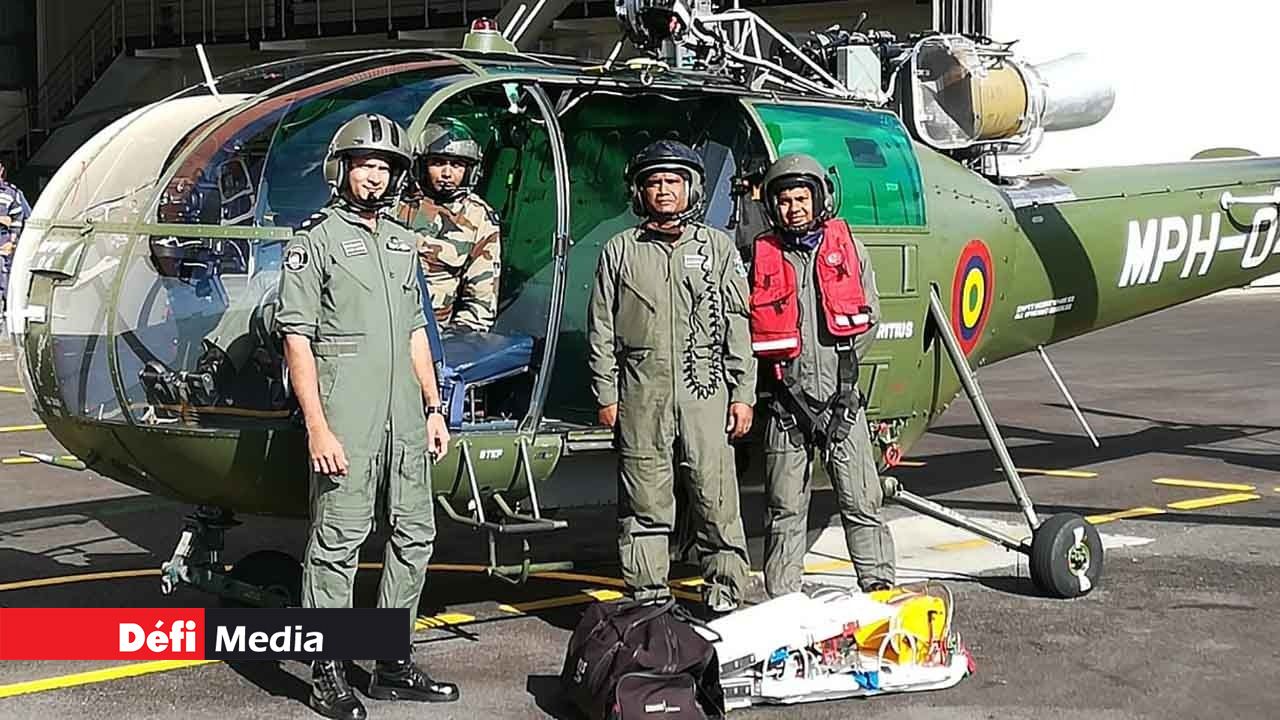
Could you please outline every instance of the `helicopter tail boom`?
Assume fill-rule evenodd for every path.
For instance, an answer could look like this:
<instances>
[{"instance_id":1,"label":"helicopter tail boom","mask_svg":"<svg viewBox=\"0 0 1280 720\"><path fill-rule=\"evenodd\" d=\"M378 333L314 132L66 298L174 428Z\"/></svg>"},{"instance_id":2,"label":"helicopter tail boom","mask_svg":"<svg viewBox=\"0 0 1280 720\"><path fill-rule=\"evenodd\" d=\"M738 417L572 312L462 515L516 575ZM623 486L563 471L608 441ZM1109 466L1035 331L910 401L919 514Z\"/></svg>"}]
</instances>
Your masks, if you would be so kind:
<instances>
[{"instance_id":1,"label":"helicopter tail boom","mask_svg":"<svg viewBox=\"0 0 1280 720\"><path fill-rule=\"evenodd\" d=\"M1115 324L1280 272L1280 158L1240 158L1145 166L1062 171L1035 178L1006 193L1014 205L1017 223L1028 244L1018 249L1016 281L1008 294L1016 332L998 355L1004 357Z\"/></svg>"}]
</instances>

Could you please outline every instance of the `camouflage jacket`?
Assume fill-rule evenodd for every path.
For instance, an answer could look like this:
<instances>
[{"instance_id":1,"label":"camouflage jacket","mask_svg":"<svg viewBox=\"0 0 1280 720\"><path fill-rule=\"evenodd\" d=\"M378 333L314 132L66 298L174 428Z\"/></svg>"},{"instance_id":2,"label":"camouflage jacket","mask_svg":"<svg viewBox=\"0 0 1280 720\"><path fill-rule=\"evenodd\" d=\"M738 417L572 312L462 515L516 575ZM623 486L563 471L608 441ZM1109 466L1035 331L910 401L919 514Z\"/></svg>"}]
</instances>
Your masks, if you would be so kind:
<instances>
[{"instance_id":1,"label":"camouflage jacket","mask_svg":"<svg viewBox=\"0 0 1280 720\"><path fill-rule=\"evenodd\" d=\"M497 314L501 256L498 221L496 214L484 200L472 193L457 201L441 204L427 197L402 207L401 218L416 232L419 256L428 281L429 292L437 321L444 327L462 327L480 331L489 331Z\"/></svg>"}]
</instances>

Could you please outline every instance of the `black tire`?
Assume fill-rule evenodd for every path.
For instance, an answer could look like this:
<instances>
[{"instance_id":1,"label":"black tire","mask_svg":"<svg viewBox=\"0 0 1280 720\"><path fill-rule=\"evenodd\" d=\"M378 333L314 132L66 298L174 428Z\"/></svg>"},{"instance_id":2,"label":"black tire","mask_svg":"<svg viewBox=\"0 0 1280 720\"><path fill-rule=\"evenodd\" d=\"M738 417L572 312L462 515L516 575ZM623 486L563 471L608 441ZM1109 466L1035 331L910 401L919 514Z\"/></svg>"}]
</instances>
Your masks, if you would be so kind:
<instances>
[{"instance_id":1,"label":"black tire","mask_svg":"<svg viewBox=\"0 0 1280 720\"><path fill-rule=\"evenodd\" d=\"M302 567L299 561L287 553L275 550L254 551L235 563L228 574L233 579L256 586L266 593L272 593L284 598L286 607L297 607L301 604ZM222 604L226 607L249 607L254 606L243 600L232 598L222 598Z\"/></svg>"},{"instance_id":2,"label":"black tire","mask_svg":"<svg viewBox=\"0 0 1280 720\"><path fill-rule=\"evenodd\" d=\"M1047 519L1034 531L1030 559L1030 571L1033 582L1046 595L1059 598L1075 598L1088 594L1099 582L1103 571L1104 551L1100 535L1096 528L1081 516L1073 514L1058 514Z\"/></svg>"}]
</instances>

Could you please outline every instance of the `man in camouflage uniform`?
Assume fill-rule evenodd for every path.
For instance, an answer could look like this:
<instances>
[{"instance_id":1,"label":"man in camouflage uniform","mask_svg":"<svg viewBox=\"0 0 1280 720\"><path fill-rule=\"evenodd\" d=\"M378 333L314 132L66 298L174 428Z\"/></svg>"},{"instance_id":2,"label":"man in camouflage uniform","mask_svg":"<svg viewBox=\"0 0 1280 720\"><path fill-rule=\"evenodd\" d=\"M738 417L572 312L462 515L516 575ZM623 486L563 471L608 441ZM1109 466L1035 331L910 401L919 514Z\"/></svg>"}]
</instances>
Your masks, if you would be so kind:
<instances>
[{"instance_id":1,"label":"man in camouflage uniform","mask_svg":"<svg viewBox=\"0 0 1280 720\"><path fill-rule=\"evenodd\" d=\"M702 159L684 144L659 140L638 153L626 168L636 214L644 218L639 226L614 235L602 250L588 312L589 365L601 423L619 430L619 550L624 580L637 600L669 598L669 541L675 525L675 481L677 466L690 485L694 513L699 521L696 543L705 579L703 599L711 613L731 612L741 601L748 572L748 556L741 517L734 453L729 441L746 435L752 422L756 372L748 331L746 270L730 237L695 221L702 207Z\"/></svg>"},{"instance_id":2,"label":"man in camouflage uniform","mask_svg":"<svg viewBox=\"0 0 1280 720\"><path fill-rule=\"evenodd\" d=\"M418 249L437 321L442 327L484 332L492 327L497 313L501 258L498 219L491 207L474 192L481 171L482 155L479 145L461 123L447 119L439 123L428 124L419 136L416 146L415 173L423 196L419 200L406 206L400 216L418 233Z\"/></svg>"},{"instance_id":3,"label":"man in camouflage uniform","mask_svg":"<svg viewBox=\"0 0 1280 720\"><path fill-rule=\"evenodd\" d=\"M435 536L433 497L427 453L445 454L449 438L427 340L412 232L389 212L407 181L412 156L403 130L383 115L361 115L341 126L330 145L323 170L333 192L332 202L305 222L285 249L276 324L283 337L292 388L305 420L311 469L311 528L304 559L303 607L350 608L359 550L371 530L378 498L385 497L391 528L378 595L378 607L408 608L411 633ZM411 660L378 661L368 691L373 698L449 702L459 697L456 685L434 681ZM348 686L343 665L334 660L314 663L311 706L325 716L342 720L364 720L366 710Z\"/></svg>"}]
</instances>

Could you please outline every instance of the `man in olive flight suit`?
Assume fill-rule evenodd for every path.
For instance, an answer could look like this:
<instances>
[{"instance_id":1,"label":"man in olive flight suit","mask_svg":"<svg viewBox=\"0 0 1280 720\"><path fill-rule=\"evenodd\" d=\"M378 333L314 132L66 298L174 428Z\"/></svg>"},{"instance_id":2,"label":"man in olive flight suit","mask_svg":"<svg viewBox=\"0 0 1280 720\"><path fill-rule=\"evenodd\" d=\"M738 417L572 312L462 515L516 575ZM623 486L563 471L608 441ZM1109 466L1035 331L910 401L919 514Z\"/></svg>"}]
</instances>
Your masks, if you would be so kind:
<instances>
[{"instance_id":1,"label":"man in olive flight suit","mask_svg":"<svg viewBox=\"0 0 1280 720\"><path fill-rule=\"evenodd\" d=\"M740 511L735 462L730 440L745 436L752 422L756 369L748 335L746 271L730 237L694 221L702 207L702 158L682 143L659 140L633 157L626 170L635 213L644 219L640 225L613 236L602 249L588 312L589 365L601 423L619 430L619 550L624 579L638 601L669 597L669 541L675 521L675 477L677 465L690 484L693 509L700 522L697 543L705 582L703 599L711 613L731 612L741 601L749 565Z\"/></svg>"},{"instance_id":2,"label":"man in olive flight suit","mask_svg":"<svg viewBox=\"0 0 1280 720\"><path fill-rule=\"evenodd\" d=\"M418 250L427 280L433 309L440 327L484 332L492 327L497 313L501 260L500 236L497 215L489 205L473 191L479 179L483 157L479 145L461 123L448 119L425 126L416 143L415 174L423 196L414 203L406 204L400 215L418 234Z\"/></svg>"},{"instance_id":3,"label":"man in olive flight suit","mask_svg":"<svg viewBox=\"0 0 1280 720\"><path fill-rule=\"evenodd\" d=\"M305 419L311 465L311 529L304 560L303 607L350 608L359 549L371 530L376 499L385 493L391 528L377 602L379 607L407 608L414 620L435 535L428 451L443 456L449 440L426 336L413 233L389 214L408 176L412 156L403 129L382 115L360 115L342 126L331 141L323 171L334 193L330 203L304 223L285 250L276 323L284 338L291 385ZM458 699L457 686L433 681L411 661L378 661L369 689L371 698L449 701ZM331 718L362 720L366 710L347 684L343 664L324 660L313 665L312 708Z\"/></svg>"},{"instance_id":4,"label":"man in olive flight suit","mask_svg":"<svg viewBox=\"0 0 1280 720\"><path fill-rule=\"evenodd\" d=\"M806 155L787 155L775 162L764 177L765 211L784 245L783 257L794 270L799 293L801 353L790 365L797 386L812 409L821 409L815 428L804 428L805 420L786 400L786 389L777 382L761 389L772 393L765 445L765 466L768 500L765 570L766 592L773 597L801 590L811 487L811 456L817 449L835 489L848 551L863 591L892 587L895 579L893 538L881 517L883 494L866 417L856 383L840 381L838 343L828 332L818 295L815 256L824 231L833 220L831 185L821 165ZM869 311L870 328L853 339L853 362L864 357L873 341L881 310L870 255L857 237L852 237L860 268L861 285Z\"/></svg>"}]
</instances>

